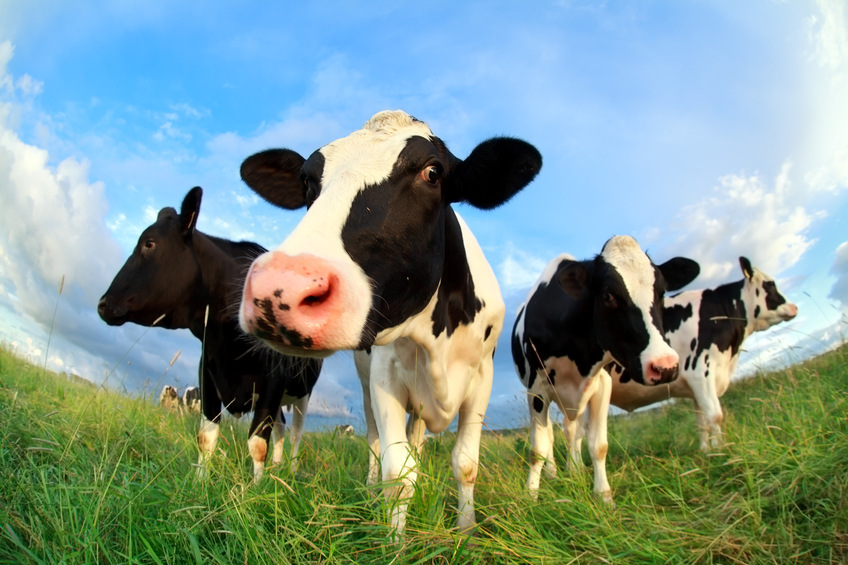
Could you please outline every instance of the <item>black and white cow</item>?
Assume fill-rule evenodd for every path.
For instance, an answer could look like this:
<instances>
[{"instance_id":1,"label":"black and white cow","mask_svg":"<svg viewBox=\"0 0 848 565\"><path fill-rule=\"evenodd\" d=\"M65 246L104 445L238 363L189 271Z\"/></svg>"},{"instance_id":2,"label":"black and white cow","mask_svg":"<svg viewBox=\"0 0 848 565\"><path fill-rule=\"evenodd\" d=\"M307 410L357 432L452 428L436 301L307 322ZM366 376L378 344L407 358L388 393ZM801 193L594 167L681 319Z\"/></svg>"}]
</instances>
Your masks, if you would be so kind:
<instances>
[{"instance_id":1,"label":"black and white cow","mask_svg":"<svg viewBox=\"0 0 848 565\"><path fill-rule=\"evenodd\" d=\"M201 412L201 403L200 388L191 386L185 389L182 399L182 403L188 411L200 414Z\"/></svg>"},{"instance_id":2,"label":"black and white cow","mask_svg":"<svg viewBox=\"0 0 848 565\"><path fill-rule=\"evenodd\" d=\"M614 359L630 370L632 378L643 386L670 382L677 377L678 355L664 340L662 318L663 294L681 288L698 276L699 267L694 261L677 257L659 266L654 265L635 240L628 236L615 236L606 242L601 253L591 260L579 261L564 253L549 263L531 290L525 303L519 307L511 341L513 360L521 382L527 387L531 429L530 468L527 487L536 496L543 464L551 477L557 474L553 454L553 429L549 415L550 401L555 402L565 416L564 424L569 450L569 469L575 470L581 462L580 446L585 424L594 472L594 490L608 502L613 501L604 465L607 452L607 423L611 382L604 366Z\"/></svg>"},{"instance_id":3,"label":"black and white cow","mask_svg":"<svg viewBox=\"0 0 848 565\"><path fill-rule=\"evenodd\" d=\"M494 350L503 323L504 305L496 279L475 238L450 204L463 201L483 210L500 206L529 183L541 169L541 156L533 146L513 138L492 138L478 145L465 161L456 158L426 124L400 111L384 111L373 116L362 129L318 149L307 160L291 150L271 150L249 157L242 166L242 179L271 204L291 209L308 206L304 219L275 251L258 257L246 280L240 315L241 327L280 352L323 357L337 350L355 350L354 358L363 386L369 445L381 455L383 480L395 483L383 492L391 502L391 523L399 534L405 526L407 505L417 476L404 421L410 410L433 432L443 431L459 413L458 433L451 464L459 486L459 530L466 531L476 523L472 494L477 475L481 427L492 387Z\"/></svg>"},{"instance_id":4,"label":"black and white cow","mask_svg":"<svg viewBox=\"0 0 848 565\"><path fill-rule=\"evenodd\" d=\"M171 329L188 328L202 344L202 360L199 368L202 402L202 416L198 438L200 453L199 475L205 476L207 460L217 445L222 404L234 415L254 411L254 417L249 429L248 448L254 463L254 480L258 481L263 473L272 427L277 437L273 450L274 464L282 461L285 422L280 404L293 404L292 455L295 464L309 397L320 372L322 361L281 356L254 350L254 346L239 329L235 311L246 272L252 260L266 250L252 242L234 242L207 235L195 229L203 191L197 186L186 195L179 213L173 208L162 208L156 222L143 231L135 249L99 302L98 313L110 325L121 325L128 322Z\"/></svg>"},{"instance_id":5,"label":"black and white cow","mask_svg":"<svg viewBox=\"0 0 848 565\"><path fill-rule=\"evenodd\" d=\"M168 409L174 409L180 407L180 399L177 390L172 386L168 385L164 385L160 395L159 401L161 406Z\"/></svg>"},{"instance_id":6,"label":"black and white cow","mask_svg":"<svg viewBox=\"0 0 848 565\"><path fill-rule=\"evenodd\" d=\"M721 445L721 426L723 415L719 399L726 391L736 367L744 340L755 331L763 331L776 324L793 319L797 314L797 306L789 302L779 293L773 278L752 266L748 258L740 257L740 263L744 276L742 280L710 289L688 291L666 298L663 316L667 338L682 360L679 379L667 387L648 389L629 382L627 372L618 367L610 368L613 377L611 400L613 405L629 411L671 398L693 398L698 421L701 450L706 452Z\"/></svg>"}]
</instances>

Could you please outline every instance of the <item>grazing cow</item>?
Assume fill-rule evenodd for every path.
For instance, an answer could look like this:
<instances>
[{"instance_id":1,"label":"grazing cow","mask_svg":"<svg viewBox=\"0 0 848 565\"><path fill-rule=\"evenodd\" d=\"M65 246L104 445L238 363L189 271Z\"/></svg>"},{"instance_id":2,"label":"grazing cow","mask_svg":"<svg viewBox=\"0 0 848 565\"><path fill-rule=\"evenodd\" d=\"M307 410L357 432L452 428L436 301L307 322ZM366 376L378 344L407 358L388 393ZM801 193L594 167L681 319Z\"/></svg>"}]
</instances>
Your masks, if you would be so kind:
<instances>
[{"instance_id":1,"label":"grazing cow","mask_svg":"<svg viewBox=\"0 0 848 565\"><path fill-rule=\"evenodd\" d=\"M353 437L354 433L354 429L352 425L346 424L348 425L340 425L336 426L335 430L335 434L339 437Z\"/></svg>"},{"instance_id":2,"label":"grazing cow","mask_svg":"<svg viewBox=\"0 0 848 565\"><path fill-rule=\"evenodd\" d=\"M451 460L458 485L459 529L467 532L476 522L472 494L477 475L481 427L492 387L494 349L503 323L504 306L496 279L470 229L450 205L462 201L484 210L502 205L532 180L541 168L541 156L533 146L513 138L494 138L479 144L465 161L455 157L425 123L397 110L377 113L360 130L320 148L307 159L290 150L270 150L249 157L242 166L242 178L256 193L277 206L293 209L306 205L309 211L279 248L256 259L246 280L240 315L241 327L281 352L323 357L337 350L352 350L363 388L369 445L381 456L386 498L390 500L392 525L399 534L404 530L407 507L417 476L404 421L407 411L414 412L432 432L441 432L459 414L457 440ZM375 461L368 476L374 476Z\"/></svg>"},{"instance_id":3,"label":"grazing cow","mask_svg":"<svg viewBox=\"0 0 848 565\"><path fill-rule=\"evenodd\" d=\"M160 405L165 408L170 409L174 409L180 407L180 399L176 389L169 385L165 385L160 394Z\"/></svg>"},{"instance_id":4,"label":"grazing cow","mask_svg":"<svg viewBox=\"0 0 848 565\"><path fill-rule=\"evenodd\" d=\"M201 412L201 402L200 389L196 387L187 387L182 398L182 402L188 411L200 414Z\"/></svg>"},{"instance_id":5,"label":"grazing cow","mask_svg":"<svg viewBox=\"0 0 848 565\"><path fill-rule=\"evenodd\" d=\"M601 253L591 260L578 261L568 254L559 255L548 264L518 311L511 342L513 360L521 382L527 387L531 429L530 470L526 487L536 496L543 464L551 477L557 474L553 454L553 430L548 411L552 400L564 414L564 426L569 446L569 470L575 470L582 460L580 450L583 428L581 421L586 413L588 443L594 470L594 490L608 502L613 501L604 465L607 452L607 423L611 379L604 367L613 359L628 368L634 380L648 386L675 380L678 368L678 354L664 342L661 313L664 292L681 288L698 276L698 264L686 258L674 258L659 266L654 265L635 240L628 236L616 236L607 241Z\"/></svg>"},{"instance_id":6,"label":"grazing cow","mask_svg":"<svg viewBox=\"0 0 848 565\"><path fill-rule=\"evenodd\" d=\"M173 208L162 208L156 222L144 231L131 255L99 302L98 313L110 325L121 325L127 322L170 329L187 328L202 342L202 358L199 370L202 412L198 443L200 451L199 476L205 476L207 460L217 445L222 404L234 415L254 411L254 417L249 429L248 448L254 464L254 480L258 481L263 473L272 427L277 437L273 451L274 464L282 461L285 422L280 404L295 404L292 430L292 448L293 466L298 449L309 397L320 372L321 361L279 356L255 350L239 329L235 309L246 271L253 258L265 251L260 245L248 242L234 242L207 235L195 229L203 191L197 186L186 195L179 213Z\"/></svg>"},{"instance_id":7,"label":"grazing cow","mask_svg":"<svg viewBox=\"0 0 848 565\"><path fill-rule=\"evenodd\" d=\"M688 291L665 299L663 316L667 338L682 360L679 379L668 386L650 389L629 382L629 373L618 367L610 368L613 377L611 400L613 405L629 411L671 398L690 398L694 400L697 415L701 450L706 452L721 445L721 426L723 415L719 399L726 391L736 368L743 341L755 331L763 331L776 324L793 319L797 314L797 306L789 302L779 293L773 278L752 266L748 258L740 257L740 263L744 276L742 280L710 289Z\"/></svg>"}]
</instances>

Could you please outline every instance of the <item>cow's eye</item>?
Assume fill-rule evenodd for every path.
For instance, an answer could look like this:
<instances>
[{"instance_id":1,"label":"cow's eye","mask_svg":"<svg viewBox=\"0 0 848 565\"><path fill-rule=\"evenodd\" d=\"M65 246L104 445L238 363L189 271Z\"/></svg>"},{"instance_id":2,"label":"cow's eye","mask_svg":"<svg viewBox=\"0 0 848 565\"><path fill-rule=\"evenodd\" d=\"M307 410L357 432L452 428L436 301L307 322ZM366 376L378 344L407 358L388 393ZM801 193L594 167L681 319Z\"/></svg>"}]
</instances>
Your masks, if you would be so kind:
<instances>
[{"instance_id":1,"label":"cow's eye","mask_svg":"<svg viewBox=\"0 0 848 565\"><path fill-rule=\"evenodd\" d=\"M150 251L154 249L156 245L155 241L149 239L144 242L143 246L143 250L146 251Z\"/></svg>"},{"instance_id":2,"label":"cow's eye","mask_svg":"<svg viewBox=\"0 0 848 565\"><path fill-rule=\"evenodd\" d=\"M426 182L431 184L435 184L439 180L440 176L440 171L438 167L434 165L424 168L420 173L420 178Z\"/></svg>"},{"instance_id":3,"label":"cow's eye","mask_svg":"<svg viewBox=\"0 0 848 565\"><path fill-rule=\"evenodd\" d=\"M614 295L609 291L604 291L603 296L604 306L615 307L616 305L616 301Z\"/></svg>"}]
</instances>

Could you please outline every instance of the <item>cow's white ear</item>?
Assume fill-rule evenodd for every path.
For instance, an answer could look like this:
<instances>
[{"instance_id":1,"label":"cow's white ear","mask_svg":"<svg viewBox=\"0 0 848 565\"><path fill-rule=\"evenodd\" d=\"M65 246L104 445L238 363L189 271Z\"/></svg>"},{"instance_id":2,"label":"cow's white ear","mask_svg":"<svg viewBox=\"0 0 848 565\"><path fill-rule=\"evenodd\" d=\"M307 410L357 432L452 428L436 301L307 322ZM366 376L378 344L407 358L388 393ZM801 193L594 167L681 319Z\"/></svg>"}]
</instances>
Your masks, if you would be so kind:
<instances>
[{"instance_id":1,"label":"cow's white ear","mask_svg":"<svg viewBox=\"0 0 848 565\"><path fill-rule=\"evenodd\" d=\"M180 214L180 229L184 236L187 236L194 232L196 225L202 198L202 189L199 187L193 187L187 194L182 202Z\"/></svg>"},{"instance_id":2,"label":"cow's white ear","mask_svg":"<svg viewBox=\"0 0 848 565\"><path fill-rule=\"evenodd\" d=\"M589 273L585 265L581 262L569 260L565 260L561 264L557 277L557 282L562 289L570 296L575 299L579 299L584 289L588 288Z\"/></svg>"},{"instance_id":3,"label":"cow's white ear","mask_svg":"<svg viewBox=\"0 0 848 565\"><path fill-rule=\"evenodd\" d=\"M746 279L750 280L753 278L754 272L751 262L744 256L740 256L739 260L741 268Z\"/></svg>"},{"instance_id":4,"label":"cow's white ear","mask_svg":"<svg viewBox=\"0 0 848 565\"><path fill-rule=\"evenodd\" d=\"M534 179L542 167L542 157L538 150L530 144L518 139L506 137L496 137L479 144L465 160L459 162L450 170L447 178L446 195L450 202L466 202L475 207L486 210L495 208L505 203Z\"/></svg>"},{"instance_id":5,"label":"cow's white ear","mask_svg":"<svg viewBox=\"0 0 848 565\"><path fill-rule=\"evenodd\" d=\"M279 207L293 210L298 209L306 205L306 187L301 179L301 169L305 160L302 156L292 150L284 149L270 149L250 156L242 164L240 170L241 178L251 189L268 202Z\"/></svg>"},{"instance_id":6,"label":"cow's white ear","mask_svg":"<svg viewBox=\"0 0 848 565\"><path fill-rule=\"evenodd\" d=\"M680 289L692 282L700 274L700 266L696 261L683 257L675 257L658 266L666 282L667 291L675 291Z\"/></svg>"}]
</instances>

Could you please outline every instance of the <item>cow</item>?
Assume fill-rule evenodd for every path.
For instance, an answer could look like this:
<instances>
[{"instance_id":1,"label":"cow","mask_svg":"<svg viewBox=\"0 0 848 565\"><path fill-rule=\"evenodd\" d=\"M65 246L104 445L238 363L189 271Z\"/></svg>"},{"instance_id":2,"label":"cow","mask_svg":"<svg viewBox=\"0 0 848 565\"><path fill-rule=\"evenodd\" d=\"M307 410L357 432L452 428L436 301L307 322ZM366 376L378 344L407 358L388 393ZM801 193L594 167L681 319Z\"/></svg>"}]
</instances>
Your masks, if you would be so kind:
<instances>
[{"instance_id":1,"label":"cow","mask_svg":"<svg viewBox=\"0 0 848 565\"><path fill-rule=\"evenodd\" d=\"M306 206L306 215L278 248L255 259L245 283L239 317L242 328L279 352L323 358L336 350L354 350L354 360L363 387L368 443L381 458L384 495L389 502L391 524L398 537L403 534L408 503L416 481L418 467L406 434L405 415L412 411L433 433L445 430L458 413L458 433L451 464L458 484L458 528L470 533L476 523L472 493L477 476L481 429L492 386L494 349L503 323L504 305L496 278L472 232L450 204L464 202L483 210L499 207L532 181L542 166L541 154L531 145L515 138L497 137L480 143L464 161L453 155L427 124L401 111L383 111L370 118L361 129L316 150L306 159L288 149L267 150L247 158L241 167L242 179L269 203L291 210ZM369 483L376 476L376 460L369 467Z\"/></svg>"},{"instance_id":2,"label":"cow","mask_svg":"<svg viewBox=\"0 0 848 565\"><path fill-rule=\"evenodd\" d=\"M182 403L189 412L193 412L199 414L201 413L201 397L199 388L191 386L185 389L182 399Z\"/></svg>"},{"instance_id":3,"label":"cow","mask_svg":"<svg viewBox=\"0 0 848 565\"><path fill-rule=\"evenodd\" d=\"M180 399L176 389L172 386L166 384L161 391L159 401L161 406L167 409L172 409L179 408L180 404Z\"/></svg>"},{"instance_id":4,"label":"cow","mask_svg":"<svg viewBox=\"0 0 848 565\"><path fill-rule=\"evenodd\" d=\"M673 398L691 398L695 402L701 450L706 453L722 445L721 428L723 414L719 399L727 389L738 362L744 340L754 332L765 330L776 324L793 319L799 310L779 292L773 278L754 267L746 257L740 257L739 261L744 276L742 280L709 289L687 291L665 299L663 318L667 338L682 360L679 379L667 386L651 389L629 382L629 373L617 366L611 368L612 380L611 404L628 411Z\"/></svg>"},{"instance_id":5,"label":"cow","mask_svg":"<svg viewBox=\"0 0 848 565\"><path fill-rule=\"evenodd\" d=\"M530 468L527 483L528 490L536 498L543 464L550 477L556 475L553 447L553 429L549 415L550 402L555 402L564 415L564 425L569 451L569 469L573 471L582 466L580 447L585 425L594 472L594 490L606 502L612 503L612 492L606 476L607 424L611 383L605 367L612 359L630 369L632 379L648 387L675 380L678 369L678 355L664 340L661 312L664 292L682 288L699 275L698 263L678 256L659 266L654 265L631 236L615 236L606 242L600 254L590 260L578 261L571 255L561 254L549 263L531 289L524 304L519 307L511 338L511 349L516 372L526 389L531 423Z\"/></svg>"},{"instance_id":6,"label":"cow","mask_svg":"<svg viewBox=\"0 0 848 565\"><path fill-rule=\"evenodd\" d=\"M292 468L295 464L309 397L318 377L322 362L276 355L257 350L239 329L235 311L244 277L253 258L265 252L264 248L253 242L235 242L208 235L196 229L203 189L195 186L184 198L180 212L168 207L161 210L155 223L143 231L134 250L98 304L98 313L108 325L119 326L127 322L170 329L187 328L202 344L202 356L199 369L202 414L198 436L199 456L198 474L202 478L208 474L208 460L217 445L222 404L235 416L252 411L254 415L249 431L248 450L253 460L253 481L258 482L263 474L271 431L277 436L273 449L273 463L282 463L285 423L280 404L293 404L295 408L292 429Z\"/></svg>"},{"instance_id":7,"label":"cow","mask_svg":"<svg viewBox=\"0 0 848 565\"><path fill-rule=\"evenodd\" d=\"M354 437L354 429L352 425L348 424L346 425L340 425L336 426L334 432L337 437Z\"/></svg>"}]
</instances>

